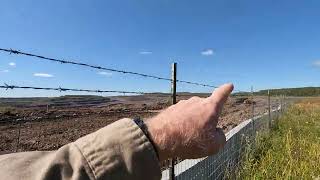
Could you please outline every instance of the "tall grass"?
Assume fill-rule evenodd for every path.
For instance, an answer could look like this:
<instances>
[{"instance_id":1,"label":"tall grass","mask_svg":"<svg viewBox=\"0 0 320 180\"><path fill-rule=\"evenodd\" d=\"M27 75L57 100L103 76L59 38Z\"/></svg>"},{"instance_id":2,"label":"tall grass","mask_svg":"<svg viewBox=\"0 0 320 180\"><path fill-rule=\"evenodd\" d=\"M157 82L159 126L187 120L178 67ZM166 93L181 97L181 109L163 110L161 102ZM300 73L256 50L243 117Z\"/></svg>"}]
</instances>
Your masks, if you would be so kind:
<instances>
[{"instance_id":1,"label":"tall grass","mask_svg":"<svg viewBox=\"0 0 320 180\"><path fill-rule=\"evenodd\" d=\"M292 106L278 121L278 122L268 135L257 136L255 149L248 147L244 157L244 161L237 172L235 174L235 179L315 179L320 178L320 103L305 102Z\"/></svg>"}]
</instances>

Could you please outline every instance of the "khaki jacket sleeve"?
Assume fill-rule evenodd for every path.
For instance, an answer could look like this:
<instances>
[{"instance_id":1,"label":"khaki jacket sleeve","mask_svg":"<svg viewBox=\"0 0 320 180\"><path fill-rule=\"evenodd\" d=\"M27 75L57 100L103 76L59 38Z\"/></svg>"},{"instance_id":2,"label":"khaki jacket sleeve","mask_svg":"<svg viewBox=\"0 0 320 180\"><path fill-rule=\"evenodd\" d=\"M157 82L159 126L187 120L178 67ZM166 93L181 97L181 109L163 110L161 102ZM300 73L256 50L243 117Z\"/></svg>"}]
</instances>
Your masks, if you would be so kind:
<instances>
[{"instance_id":1,"label":"khaki jacket sleeve","mask_svg":"<svg viewBox=\"0 0 320 180\"><path fill-rule=\"evenodd\" d=\"M93 133L83 137L72 143L65 145L56 151L44 152L34 151L36 152L27 152L8 154L0 156L0 179L9 180L36 180L77 179L84 180L88 179L93 180L116 180L120 179L127 180L159 180L161 176L158 159L152 145L137 125L131 119L122 119Z\"/></svg>"}]
</instances>

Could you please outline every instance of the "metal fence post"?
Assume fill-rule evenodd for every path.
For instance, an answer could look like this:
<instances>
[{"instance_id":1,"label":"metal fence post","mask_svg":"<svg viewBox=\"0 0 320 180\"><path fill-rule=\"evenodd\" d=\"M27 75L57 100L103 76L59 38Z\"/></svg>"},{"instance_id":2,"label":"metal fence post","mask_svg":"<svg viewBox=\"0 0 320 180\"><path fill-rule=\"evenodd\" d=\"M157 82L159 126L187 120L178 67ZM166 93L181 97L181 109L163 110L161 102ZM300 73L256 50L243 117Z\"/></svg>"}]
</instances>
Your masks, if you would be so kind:
<instances>
[{"instance_id":1,"label":"metal fence post","mask_svg":"<svg viewBox=\"0 0 320 180\"><path fill-rule=\"evenodd\" d=\"M255 117L254 112L254 95L253 86L251 86L251 97L252 111L252 121L253 131L253 135L255 135L255 128L254 115Z\"/></svg>"},{"instance_id":2,"label":"metal fence post","mask_svg":"<svg viewBox=\"0 0 320 180\"><path fill-rule=\"evenodd\" d=\"M283 111L283 104L282 99L283 95L280 95L280 106L281 110L280 108L281 115Z\"/></svg>"},{"instance_id":3,"label":"metal fence post","mask_svg":"<svg viewBox=\"0 0 320 180\"><path fill-rule=\"evenodd\" d=\"M284 110L286 110L287 106L287 101L286 103L287 98L286 100L287 97L285 93L283 101L284 103Z\"/></svg>"},{"instance_id":4,"label":"metal fence post","mask_svg":"<svg viewBox=\"0 0 320 180\"><path fill-rule=\"evenodd\" d=\"M282 114L284 111L284 105L285 107L284 100L284 96L286 95L282 95Z\"/></svg>"},{"instance_id":5,"label":"metal fence post","mask_svg":"<svg viewBox=\"0 0 320 180\"><path fill-rule=\"evenodd\" d=\"M21 127L21 123L19 119L18 124L19 122L19 128L18 132L17 143L16 147L15 152L17 152L19 147L20 141Z\"/></svg>"},{"instance_id":6,"label":"metal fence post","mask_svg":"<svg viewBox=\"0 0 320 180\"><path fill-rule=\"evenodd\" d=\"M283 98L284 106L284 111L287 107L286 100L286 93Z\"/></svg>"},{"instance_id":7,"label":"metal fence post","mask_svg":"<svg viewBox=\"0 0 320 180\"><path fill-rule=\"evenodd\" d=\"M286 94L285 97L285 108L287 109L289 104L288 103L288 98Z\"/></svg>"},{"instance_id":8,"label":"metal fence post","mask_svg":"<svg viewBox=\"0 0 320 180\"><path fill-rule=\"evenodd\" d=\"M41 137L42 133L41 132L42 129L41 124L41 119L38 123L39 128L38 131L38 135L37 146L37 150L41 150L40 149L39 146L40 148Z\"/></svg>"},{"instance_id":9,"label":"metal fence post","mask_svg":"<svg viewBox=\"0 0 320 180\"><path fill-rule=\"evenodd\" d=\"M172 72L171 77L171 90L172 96L171 98L172 102L170 103L175 104L176 104L176 89L177 73L177 63L172 63L171 70ZM175 162L175 158L171 158L169 164L170 162L169 167L169 178L170 180L174 180L175 178L174 170Z\"/></svg>"},{"instance_id":10,"label":"metal fence post","mask_svg":"<svg viewBox=\"0 0 320 180\"><path fill-rule=\"evenodd\" d=\"M272 125L271 122L272 124L271 120L272 122L271 115L271 105L270 94L270 90L268 90L268 111L269 125L269 129L270 129Z\"/></svg>"}]
</instances>

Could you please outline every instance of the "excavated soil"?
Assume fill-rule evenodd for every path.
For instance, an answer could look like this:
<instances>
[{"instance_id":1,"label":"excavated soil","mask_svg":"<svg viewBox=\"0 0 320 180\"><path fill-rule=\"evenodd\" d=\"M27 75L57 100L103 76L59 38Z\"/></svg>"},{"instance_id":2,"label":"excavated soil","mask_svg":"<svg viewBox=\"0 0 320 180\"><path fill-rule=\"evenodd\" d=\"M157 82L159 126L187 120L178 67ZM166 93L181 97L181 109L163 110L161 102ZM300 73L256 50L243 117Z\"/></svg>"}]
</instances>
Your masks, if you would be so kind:
<instances>
[{"instance_id":1,"label":"excavated soil","mask_svg":"<svg viewBox=\"0 0 320 180\"><path fill-rule=\"evenodd\" d=\"M109 99L104 99L100 102L96 100L92 103L88 104L81 102L71 104L65 103L61 105L52 104L45 102L34 105L34 103L20 104L14 107L14 100L10 100L10 108L0 111L0 154L8 153L18 151L45 150L54 150L83 136L99 129L113 122L126 117L130 118L139 117L146 119L155 115L168 106L168 96L150 96L139 96L113 97ZM254 104L254 109L255 115L261 114L267 112L267 97L255 97L254 102L245 97L232 97L227 101L218 125L226 132L245 120L252 117L252 104ZM191 98L191 96L180 96L178 100ZM276 107L278 102L272 98L272 106ZM38 101L36 98L34 101Z\"/></svg>"}]
</instances>

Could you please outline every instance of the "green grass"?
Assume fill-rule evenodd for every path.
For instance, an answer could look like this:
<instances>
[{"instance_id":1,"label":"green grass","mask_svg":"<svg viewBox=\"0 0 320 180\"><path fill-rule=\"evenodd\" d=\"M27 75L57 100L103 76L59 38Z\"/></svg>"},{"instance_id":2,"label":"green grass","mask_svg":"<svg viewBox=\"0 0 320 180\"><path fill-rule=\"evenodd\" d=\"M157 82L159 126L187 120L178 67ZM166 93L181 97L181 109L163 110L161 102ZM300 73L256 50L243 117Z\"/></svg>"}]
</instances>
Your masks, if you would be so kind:
<instances>
[{"instance_id":1,"label":"green grass","mask_svg":"<svg viewBox=\"0 0 320 180\"><path fill-rule=\"evenodd\" d=\"M278 120L277 124L268 135L263 135L256 138L256 147L252 148L248 147L244 157L244 161L233 179L311 179L320 178L320 105L316 103L303 102L289 108L287 112Z\"/></svg>"}]
</instances>

